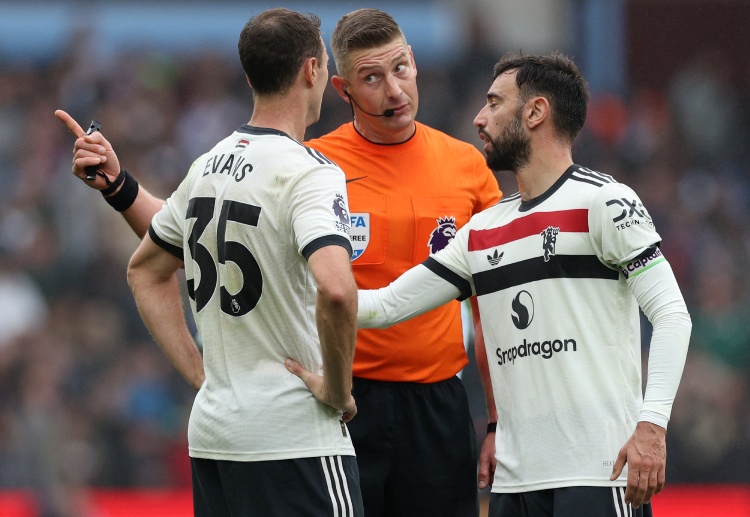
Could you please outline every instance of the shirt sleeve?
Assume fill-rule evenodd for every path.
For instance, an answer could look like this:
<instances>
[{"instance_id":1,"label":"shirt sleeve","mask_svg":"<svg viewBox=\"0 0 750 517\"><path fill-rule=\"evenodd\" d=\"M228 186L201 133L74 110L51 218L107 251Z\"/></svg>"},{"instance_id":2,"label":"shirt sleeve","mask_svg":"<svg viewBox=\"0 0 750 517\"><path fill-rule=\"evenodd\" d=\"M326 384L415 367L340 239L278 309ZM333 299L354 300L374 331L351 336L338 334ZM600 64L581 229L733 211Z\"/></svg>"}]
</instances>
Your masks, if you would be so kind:
<instances>
[{"instance_id":1,"label":"shirt sleeve","mask_svg":"<svg viewBox=\"0 0 750 517\"><path fill-rule=\"evenodd\" d=\"M202 157L194 161L186 176L176 190L166 201L160 210L153 216L149 229L149 234L154 242L174 255L183 259L184 223L189 201L190 187L196 166Z\"/></svg>"},{"instance_id":2,"label":"shirt sleeve","mask_svg":"<svg viewBox=\"0 0 750 517\"><path fill-rule=\"evenodd\" d=\"M661 239L647 210L635 192L624 184L614 183L603 186L589 210L589 225L592 244L601 262L621 271L639 306L653 326L649 352L647 385L639 417L639 421L648 421L666 428L685 363L691 328L690 318L683 298L671 268L658 247Z\"/></svg>"},{"instance_id":3,"label":"shirt sleeve","mask_svg":"<svg viewBox=\"0 0 750 517\"><path fill-rule=\"evenodd\" d=\"M454 238L450 241L446 247L434 254L424 262L425 265L439 274L459 288L463 299L475 294L472 276L466 253L463 251L468 249L468 240L471 230L472 219L465 226L458 230ZM441 268L434 267L437 263Z\"/></svg>"},{"instance_id":4,"label":"shirt sleeve","mask_svg":"<svg viewBox=\"0 0 750 517\"><path fill-rule=\"evenodd\" d=\"M473 295L473 285L469 268L465 255L460 251L467 247L468 223L455 236L446 247L430 257L423 263L408 270L388 286L380 289L359 291L358 324L360 328L385 328L417 316L457 298L461 300Z\"/></svg>"},{"instance_id":5,"label":"shirt sleeve","mask_svg":"<svg viewBox=\"0 0 750 517\"><path fill-rule=\"evenodd\" d=\"M670 416L672 407L685 365L692 325L684 300L672 270L667 261L662 257L661 262L652 262L653 266L636 267L637 273L629 276L627 282L640 307L653 326L649 350L647 384L644 395L644 400L639 417L639 421L647 421L661 426L666 429ZM633 262L643 262L640 257Z\"/></svg>"},{"instance_id":6,"label":"shirt sleeve","mask_svg":"<svg viewBox=\"0 0 750 517\"><path fill-rule=\"evenodd\" d=\"M419 264L408 270L388 286L380 289L358 291L358 327L363 328L386 328L420 315L444 304L458 296L459 290L455 285L441 277L423 264Z\"/></svg>"},{"instance_id":7,"label":"shirt sleeve","mask_svg":"<svg viewBox=\"0 0 750 517\"><path fill-rule=\"evenodd\" d=\"M316 250L329 245L338 245L344 247L351 257L352 249L349 237L350 229L350 215L344 173L336 166L327 164L314 167L302 174L291 190L290 195L290 208L291 226L299 252L307 259Z\"/></svg>"},{"instance_id":8,"label":"shirt sleeve","mask_svg":"<svg viewBox=\"0 0 750 517\"><path fill-rule=\"evenodd\" d=\"M594 201L588 213L590 235L595 252L602 262L614 268L640 255L649 248L660 245L661 239L647 210L635 192L624 184L614 183L603 186Z\"/></svg>"}]
</instances>

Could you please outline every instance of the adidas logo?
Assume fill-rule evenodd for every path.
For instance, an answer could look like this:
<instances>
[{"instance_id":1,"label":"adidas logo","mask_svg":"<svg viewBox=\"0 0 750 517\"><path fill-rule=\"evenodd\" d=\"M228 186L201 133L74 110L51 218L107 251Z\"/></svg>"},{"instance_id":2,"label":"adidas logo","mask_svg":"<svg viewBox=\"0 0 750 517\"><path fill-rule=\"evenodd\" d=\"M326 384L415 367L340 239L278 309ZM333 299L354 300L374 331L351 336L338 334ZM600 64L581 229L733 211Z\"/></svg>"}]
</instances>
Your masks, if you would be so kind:
<instances>
[{"instance_id":1,"label":"adidas logo","mask_svg":"<svg viewBox=\"0 0 750 517\"><path fill-rule=\"evenodd\" d=\"M487 255L487 259L489 263L491 266L495 266L500 263L503 257L504 253L500 253L499 256L496 248L493 255Z\"/></svg>"}]
</instances>

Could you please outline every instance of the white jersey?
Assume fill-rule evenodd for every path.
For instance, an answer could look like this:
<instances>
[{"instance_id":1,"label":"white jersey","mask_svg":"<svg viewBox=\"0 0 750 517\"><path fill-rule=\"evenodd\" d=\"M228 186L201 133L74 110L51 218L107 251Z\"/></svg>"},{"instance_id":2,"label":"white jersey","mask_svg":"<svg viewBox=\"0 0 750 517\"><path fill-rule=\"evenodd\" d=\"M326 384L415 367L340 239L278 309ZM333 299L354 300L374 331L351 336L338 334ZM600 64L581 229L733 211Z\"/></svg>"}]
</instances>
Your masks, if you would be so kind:
<instances>
[{"instance_id":1,"label":"white jersey","mask_svg":"<svg viewBox=\"0 0 750 517\"><path fill-rule=\"evenodd\" d=\"M616 456L635 429L643 403L641 377L641 341L638 304L627 284L627 279L664 259L658 250L660 238L646 209L632 189L602 174L574 165L543 195L525 204L517 193L472 218L449 245L424 264L444 278L458 274L478 298L498 416L496 443L497 465L492 492L517 492L571 486L623 486L627 473L612 483L609 479Z\"/></svg>"},{"instance_id":2,"label":"white jersey","mask_svg":"<svg viewBox=\"0 0 750 517\"><path fill-rule=\"evenodd\" d=\"M239 461L258 461L334 455L355 455L340 411L317 401L301 380L286 370L284 360L290 356L312 372L321 372L322 362L315 312L317 287L306 260L315 250L328 245L342 245L350 252L348 208L344 173L322 154L299 143L279 130L243 126L195 161L185 180L151 221L150 236L158 244L184 259L191 305L202 341L206 379L194 402L187 432L191 457Z\"/></svg>"}]
</instances>

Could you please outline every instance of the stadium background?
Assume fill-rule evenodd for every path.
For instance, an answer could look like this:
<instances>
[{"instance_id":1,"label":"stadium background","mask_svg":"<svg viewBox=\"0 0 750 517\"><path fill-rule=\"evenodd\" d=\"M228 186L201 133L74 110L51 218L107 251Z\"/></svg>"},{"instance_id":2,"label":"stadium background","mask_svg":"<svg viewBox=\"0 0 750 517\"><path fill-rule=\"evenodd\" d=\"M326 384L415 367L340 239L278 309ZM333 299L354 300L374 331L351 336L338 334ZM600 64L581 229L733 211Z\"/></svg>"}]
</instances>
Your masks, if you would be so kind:
<instances>
[{"instance_id":1,"label":"stadium background","mask_svg":"<svg viewBox=\"0 0 750 517\"><path fill-rule=\"evenodd\" d=\"M164 197L177 185L192 160L250 117L251 98L235 54L237 35L248 18L262 9L280 5L321 15L326 41L341 14L362 6L380 7L394 15L414 49L419 72L420 120L468 142L480 143L470 122L483 103L493 64L504 51L545 52L558 49L576 58L593 92L587 123L573 150L576 162L613 175L636 189L653 215L694 320L691 348L668 433L667 489L654 502L659 515L750 515L750 305L747 297L750 199L750 5L745 0L476 0L388 2L326 1L286 2L50 2L3 1L0 10L0 517L56 517L190 515L189 468L184 432L193 394L152 342L139 319L125 281L125 265L137 241L114 212L70 174L72 137L52 115L57 107L68 111L83 124L97 117L124 164L148 189ZM307 137L318 136L351 119L349 109L329 88L321 121L308 130ZM473 364L464 373L479 431L485 421L481 391ZM505 192L516 191L511 177L499 177ZM646 321L643 352L647 354L648 326Z\"/></svg>"}]
</instances>

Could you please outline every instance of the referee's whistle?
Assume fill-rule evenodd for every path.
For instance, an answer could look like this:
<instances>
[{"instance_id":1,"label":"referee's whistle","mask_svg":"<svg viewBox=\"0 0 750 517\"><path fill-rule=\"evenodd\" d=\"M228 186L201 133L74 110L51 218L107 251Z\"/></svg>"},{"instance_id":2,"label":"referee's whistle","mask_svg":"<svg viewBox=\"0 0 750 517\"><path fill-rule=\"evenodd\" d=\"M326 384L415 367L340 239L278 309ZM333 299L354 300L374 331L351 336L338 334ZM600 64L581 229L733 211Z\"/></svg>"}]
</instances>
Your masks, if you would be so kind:
<instances>
[{"instance_id":1,"label":"referee's whistle","mask_svg":"<svg viewBox=\"0 0 750 517\"><path fill-rule=\"evenodd\" d=\"M87 166L86 169L86 179L91 181L95 179L96 177L97 166ZM99 122L95 120L92 120L90 125L85 134L89 135L96 131L100 131L101 126Z\"/></svg>"}]
</instances>

